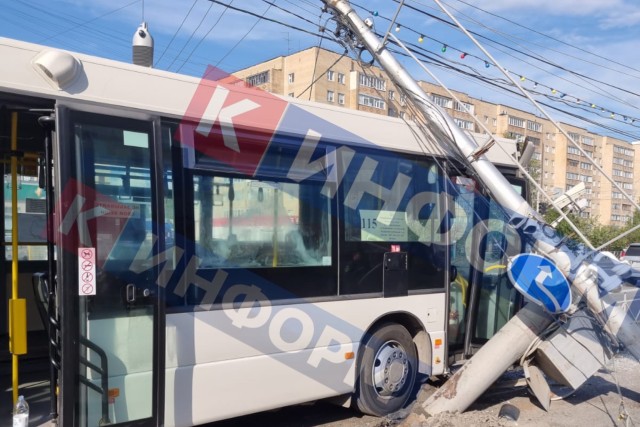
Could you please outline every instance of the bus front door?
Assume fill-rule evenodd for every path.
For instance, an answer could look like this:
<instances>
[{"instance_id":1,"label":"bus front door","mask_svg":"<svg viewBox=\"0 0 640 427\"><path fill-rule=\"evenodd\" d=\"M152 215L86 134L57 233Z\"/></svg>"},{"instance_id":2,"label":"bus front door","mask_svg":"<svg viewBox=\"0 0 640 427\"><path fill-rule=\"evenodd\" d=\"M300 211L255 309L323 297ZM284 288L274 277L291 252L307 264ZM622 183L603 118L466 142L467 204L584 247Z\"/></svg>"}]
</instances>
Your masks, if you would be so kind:
<instances>
[{"instance_id":1,"label":"bus front door","mask_svg":"<svg viewBox=\"0 0 640 427\"><path fill-rule=\"evenodd\" d=\"M470 357L498 331L515 314L522 304L522 298L508 279L507 270L508 257L521 253L521 243L518 235L507 226L508 216L493 199L480 191L476 182L473 178L465 176L452 176L451 181L451 190L453 205L450 209L453 214L452 231L453 238L451 261L452 268L451 281L449 288L449 313L448 340L450 363Z\"/></svg>"},{"instance_id":2,"label":"bus front door","mask_svg":"<svg viewBox=\"0 0 640 427\"><path fill-rule=\"evenodd\" d=\"M58 286L61 309L61 348L60 409L61 425L92 426L111 424L145 426L162 424L163 366L164 345L161 309L161 290L155 287L158 271L137 261L139 256L146 260L163 247L163 234L156 225L163 223L162 211L157 202L161 197L156 178L154 140L159 124L150 117L127 118L80 111L59 105L57 111L58 144L55 150L56 214L56 235Z\"/></svg>"}]
</instances>

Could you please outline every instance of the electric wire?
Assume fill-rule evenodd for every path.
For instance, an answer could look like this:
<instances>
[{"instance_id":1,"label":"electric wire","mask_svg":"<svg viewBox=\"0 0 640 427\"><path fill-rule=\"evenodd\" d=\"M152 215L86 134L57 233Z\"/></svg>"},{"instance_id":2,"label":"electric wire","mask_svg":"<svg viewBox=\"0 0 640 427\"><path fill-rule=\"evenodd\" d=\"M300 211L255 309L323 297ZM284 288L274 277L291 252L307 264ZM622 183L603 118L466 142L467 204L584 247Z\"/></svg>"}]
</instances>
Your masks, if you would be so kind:
<instances>
[{"instance_id":1,"label":"electric wire","mask_svg":"<svg viewBox=\"0 0 640 427\"><path fill-rule=\"evenodd\" d=\"M495 14L480 7L462 0L455 0L457 1L482 12L510 23L514 25L527 30L556 42L593 56L603 60L640 73L639 69L632 67L627 64L621 63L613 59L605 57L575 45L568 43L565 41L541 32L537 30L502 16ZM596 64L589 62L591 64L605 67L600 64ZM566 54L565 52L555 51L559 53ZM417 0L412 0L417 3L421 3ZM572 57L576 59L582 59L578 57ZM619 70L611 69L615 72ZM553 49L549 49L554 51Z\"/></svg>"},{"instance_id":2,"label":"electric wire","mask_svg":"<svg viewBox=\"0 0 640 427\"><path fill-rule=\"evenodd\" d=\"M538 55L534 56L478 33L473 31L469 31L473 35L483 39L495 46L498 46L538 61L555 68L559 69L582 79L596 82L635 96L640 96L638 93L602 81L575 71L570 70L545 58ZM411 27L399 23L402 27L424 38L428 38L443 46L457 51L467 56L475 58L486 63L485 59L454 46L450 45L443 41L427 35ZM426 15L446 24L451 27L454 27L454 23L426 12L420 9L410 5L405 6ZM369 8L352 1L351 4L360 9L371 13ZM377 16L387 21L391 21L391 19L378 14ZM512 56L516 59L521 60L515 56ZM400 0L394 0L396 3Z\"/></svg>"},{"instance_id":3,"label":"electric wire","mask_svg":"<svg viewBox=\"0 0 640 427\"><path fill-rule=\"evenodd\" d=\"M198 0L194 0L192 4L176 31L175 31L167 45L165 47L158 59L156 61L155 66L157 67L158 63L160 62L178 34L182 28L188 17L191 13L195 6Z\"/></svg>"},{"instance_id":4,"label":"electric wire","mask_svg":"<svg viewBox=\"0 0 640 427\"><path fill-rule=\"evenodd\" d=\"M369 9L363 6L356 3L352 2L353 5L362 9L370 12ZM436 18L443 22L447 23L447 25L452 25L452 23L443 19L444 18L434 17ZM408 27L407 28L411 31L412 31L417 34L421 34L420 33L412 28ZM499 45L507 47L509 49L514 50L514 49L508 46L501 43L499 43ZM544 60L542 61L552 65L554 65L550 61L542 59ZM490 40L488 41L495 42L491 39L488 39L487 37L480 35L482 38ZM578 73L580 78L584 79L584 75ZM463 52L462 50L455 48L453 48L461 52ZM472 55L469 55L475 57L482 60L482 59L476 56ZM435 39L433 39L440 43L444 43L440 41ZM618 114L626 117L628 115L622 114ZM383 19L389 20L389 18L384 18L383 16ZM433 16L432 14L428 14L429 16ZM423 11L422 11L422 13L427 13ZM601 91L599 94L602 95ZM396 2L399 0L395 0ZM410 4L409 7L411 7ZM423 37L422 34L421 37ZM614 114L613 111L612 114ZM593 80L595 79L590 79ZM629 92L631 91L626 91Z\"/></svg>"},{"instance_id":5,"label":"electric wire","mask_svg":"<svg viewBox=\"0 0 640 427\"><path fill-rule=\"evenodd\" d=\"M223 9L218 18L215 22L209 29L200 39L192 49L190 53L179 68L178 68L177 72L180 72L182 69L189 61L192 56L196 51L201 44L217 26L221 20L228 10L228 6L227 8ZM230 0L230 5L235 0Z\"/></svg>"},{"instance_id":6,"label":"electric wire","mask_svg":"<svg viewBox=\"0 0 640 427\"><path fill-rule=\"evenodd\" d=\"M208 8L207 9L207 10L203 15L199 23L196 28L192 31L189 37L173 60L165 70L169 70L178 59L185 49L190 42L193 38L195 34L202 25L204 21L208 15L214 3L210 3Z\"/></svg>"},{"instance_id":7,"label":"electric wire","mask_svg":"<svg viewBox=\"0 0 640 427\"><path fill-rule=\"evenodd\" d=\"M316 82L321 78L334 66L342 59L347 55L348 52L345 48L345 50L342 55L341 55L331 64L327 67L325 71L316 78L314 78L315 76L315 65L314 68L314 73L311 77L315 79L295 98L300 98L306 91L311 89ZM316 65L317 63L317 58L320 54L316 55ZM310 91L309 100L311 100L311 93Z\"/></svg>"},{"instance_id":8,"label":"electric wire","mask_svg":"<svg viewBox=\"0 0 640 427\"><path fill-rule=\"evenodd\" d=\"M626 93L640 97L640 94L594 78L583 74L576 71L570 70L563 66L542 57L534 57L510 46L492 39L482 34L470 30L470 34L491 42L495 44L533 58L548 65L552 66L566 72L580 76ZM453 28L457 27L454 23L446 19L437 16L409 4L405 4L406 7L427 16L437 20ZM408 27L416 34L420 34L419 32L412 28ZM369 10L366 7L360 6L359 7L365 10ZM395 3L399 2L399 0L393 0Z\"/></svg>"},{"instance_id":9,"label":"electric wire","mask_svg":"<svg viewBox=\"0 0 640 427\"><path fill-rule=\"evenodd\" d=\"M527 50L531 54L528 56L543 59L543 57L534 52L519 42L523 40L522 38L516 37L503 32L500 32L472 18L455 8L451 8L466 18L466 20L482 27L490 31L501 35L522 49ZM503 50L499 46L495 49L528 65L532 66L546 73L551 74L560 79L588 90L590 89L571 81L564 77L551 73L551 72L540 67ZM619 97L616 97L602 90L598 94L605 97L627 105L633 108L636 108L634 104L626 101ZM589 84L596 90L600 90L597 85L580 76L575 76L587 84ZM559 52L541 45L528 41L530 44L559 53ZM613 71L620 72L620 71L606 67L602 67ZM574 59L580 59L570 55L564 54ZM599 64L591 63L589 64L599 66ZM628 74L626 74L632 77L636 77Z\"/></svg>"},{"instance_id":10,"label":"electric wire","mask_svg":"<svg viewBox=\"0 0 640 427\"><path fill-rule=\"evenodd\" d=\"M272 5L270 4L265 10L259 18L239 40L232 46L230 50L217 61L216 67L235 50L236 47L245 40L245 39L264 18L267 12L271 9ZM228 4L230 5L233 0Z\"/></svg>"},{"instance_id":11,"label":"electric wire","mask_svg":"<svg viewBox=\"0 0 640 427\"><path fill-rule=\"evenodd\" d=\"M499 85L496 81L491 80L480 74L473 74L447 64L434 58L429 58L429 61L436 65L447 68L456 72L482 81L518 97L523 98L525 96L510 88ZM623 136L633 139L637 139L637 135L635 135L626 131L623 131L576 114L568 112L545 102L540 103L545 106L568 115L568 116L582 120L588 123L616 133ZM424 52L413 50L411 51L423 57ZM404 55L402 52L395 50L391 50L397 54ZM409 44L411 47L415 47L413 45ZM555 102L555 98L552 98Z\"/></svg>"},{"instance_id":12,"label":"electric wire","mask_svg":"<svg viewBox=\"0 0 640 427\"><path fill-rule=\"evenodd\" d=\"M55 11L47 11L33 8L31 4L19 0L19 1L3 6L7 9L11 10L13 15L17 14L25 18L21 21L17 22L10 21L9 24L13 24L22 29L28 29L30 34L38 35L45 40L51 36L51 33L42 32L51 30L54 34L59 32L61 26L75 25L77 32L86 32L90 37L80 40L75 38L69 43L62 38L56 44L72 49L75 46L81 46L85 51L88 45L101 49L102 52L108 52L114 57L122 57L125 49L119 50L113 43L114 39L121 45L126 45L129 51L130 47L130 43L126 42L123 37L117 37L102 30L95 25L95 20L90 29L84 26L84 21L68 14L62 15ZM107 43L101 44L96 43L97 39L103 40ZM21 10L18 6L25 6L29 11Z\"/></svg>"},{"instance_id":13,"label":"electric wire","mask_svg":"<svg viewBox=\"0 0 640 427\"><path fill-rule=\"evenodd\" d=\"M574 113L570 113L566 111L551 105L547 103L541 103L541 105L551 108L566 115L575 119L583 120L586 122L601 128L615 133L621 135L631 138L637 138L637 136L630 133L612 127L607 125L602 124L578 115ZM484 81L504 90L508 90L507 89L490 81L489 79L483 78L477 75L474 76L468 73L465 74L472 76L477 79L484 80ZM273 21L275 22L293 29L298 29L290 25L274 19ZM512 94L522 98L523 95L518 93L514 91L510 91ZM454 69L457 67L449 67ZM241 8L240 11L244 11Z\"/></svg>"},{"instance_id":14,"label":"electric wire","mask_svg":"<svg viewBox=\"0 0 640 427\"><path fill-rule=\"evenodd\" d=\"M93 22L103 18L112 14L128 7L142 0L135 0L115 9L109 11L91 19L84 21L81 23L68 28L53 35L46 38L43 42L56 38L68 32L78 28L83 27Z\"/></svg>"},{"instance_id":15,"label":"electric wire","mask_svg":"<svg viewBox=\"0 0 640 427\"><path fill-rule=\"evenodd\" d=\"M323 37L325 39L334 41L330 37L323 35L318 34L303 28L299 27L277 20L273 18L263 17L249 10L233 6L218 0L208 0L208 1L228 7L233 10L248 14L249 15L260 18L263 20L281 25L294 30L299 31L306 34Z\"/></svg>"}]
</instances>

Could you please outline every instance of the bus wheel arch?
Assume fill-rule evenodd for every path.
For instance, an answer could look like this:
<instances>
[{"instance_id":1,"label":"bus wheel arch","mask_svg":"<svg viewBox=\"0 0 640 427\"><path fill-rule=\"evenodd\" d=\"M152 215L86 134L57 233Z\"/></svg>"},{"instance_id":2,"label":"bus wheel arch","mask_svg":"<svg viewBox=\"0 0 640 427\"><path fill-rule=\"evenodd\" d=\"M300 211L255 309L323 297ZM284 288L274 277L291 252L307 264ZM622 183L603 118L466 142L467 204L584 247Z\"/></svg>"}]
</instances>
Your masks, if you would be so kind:
<instances>
[{"instance_id":1,"label":"bus wheel arch","mask_svg":"<svg viewBox=\"0 0 640 427\"><path fill-rule=\"evenodd\" d=\"M353 405L361 412L376 416L382 416L402 409L414 394L419 374L430 374L431 354L428 335L418 320L405 313L394 313L377 320L368 330L363 339L358 354Z\"/></svg>"}]
</instances>

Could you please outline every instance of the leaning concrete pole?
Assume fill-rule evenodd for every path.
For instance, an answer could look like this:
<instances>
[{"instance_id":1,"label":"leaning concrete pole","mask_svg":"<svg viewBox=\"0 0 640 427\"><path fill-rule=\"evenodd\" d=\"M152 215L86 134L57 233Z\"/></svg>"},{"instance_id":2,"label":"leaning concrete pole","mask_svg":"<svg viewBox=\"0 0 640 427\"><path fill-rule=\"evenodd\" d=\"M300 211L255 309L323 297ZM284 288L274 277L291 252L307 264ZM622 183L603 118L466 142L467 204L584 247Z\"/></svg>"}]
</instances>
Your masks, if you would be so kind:
<instances>
[{"instance_id":1,"label":"leaning concrete pole","mask_svg":"<svg viewBox=\"0 0 640 427\"><path fill-rule=\"evenodd\" d=\"M442 412L462 412L467 408L492 384L510 367L518 361L533 341L551 322L551 318L543 311L542 307L530 302L522 309L504 326L495 335L441 387L423 404L423 410L430 414L436 414Z\"/></svg>"},{"instance_id":2,"label":"leaning concrete pole","mask_svg":"<svg viewBox=\"0 0 640 427\"><path fill-rule=\"evenodd\" d=\"M568 249L557 234L549 232L548 226L540 221L539 216L483 154L476 142L465 134L445 112L432 102L418 84L395 59L371 29L354 11L347 0L322 0L334 13L339 24L348 30L350 37L354 38L368 50L395 83L407 93L426 118L435 137L447 144L453 144L467 161L485 186L489 188L496 201L513 214L512 220L519 219L517 228L533 241L534 251L552 260L556 266L572 283L574 289L587 300L588 306L610 333L616 336L636 358L640 359L640 330L636 324L630 321L622 309L599 296L598 285L607 282L606 290L610 290L621 284L622 280L617 274L628 272L629 268L610 260L607 269L599 268L599 255L594 253L578 256ZM510 366L521 357L531 343L552 321L551 316L544 314L540 308L529 303L513 318L458 371L436 395L424 403L426 411L433 414L445 411L460 412L465 410Z\"/></svg>"}]
</instances>

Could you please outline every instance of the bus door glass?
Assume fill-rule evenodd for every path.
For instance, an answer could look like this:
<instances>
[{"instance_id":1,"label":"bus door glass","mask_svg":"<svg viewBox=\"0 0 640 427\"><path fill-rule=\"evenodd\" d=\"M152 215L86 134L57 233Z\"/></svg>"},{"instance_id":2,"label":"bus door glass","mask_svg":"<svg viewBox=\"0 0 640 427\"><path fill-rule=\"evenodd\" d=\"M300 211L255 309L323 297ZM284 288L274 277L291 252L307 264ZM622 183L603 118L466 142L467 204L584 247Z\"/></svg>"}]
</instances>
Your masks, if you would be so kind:
<instances>
[{"instance_id":1,"label":"bus door glass","mask_svg":"<svg viewBox=\"0 0 640 427\"><path fill-rule=\"evenodd\" d=\"M476 200L478 196L475 179L462 176L453 176L451 180L451 185L448 192L451 196L449 210L451 217L450 233L451 237L451 272L450 277L448 342L451 352L462 347L464 341L466 326L466 320L468 316L470 296L470 285L474 273L473 264L475 257L473 246L474 238L473 234L474 226L477 222Z\"/></svg>"},{"instance_id":2,"label":"bus door glass","mask_svg":"<svg viewBox=\"0 0 640 427\"><path fill-rule=\"evenodd\" d=\"M449 211L452 217L450 234L452 243L451 266L452 270L449 297L449 316L448 341L450 354L467 357L494 335L515 314L521 303L521 298L509 280L506 272L507 258L521 252L521 243L518 234L507 225L509 217L497 203L479 190L476 181L472 178L464 176L452 176L449 191L451 197ZM524 194L523 185L513 185L516 190Z\"/></svg>"},{"instance_id":3,"label":"bus door glass","mask_svg":"<svg viewBox=\"0 0 640 427\"><path fill-rule=\"evenodd\" d=\"M137 425L157 425L157 400L156 393L160 379L158 365L158 300L160 293L156 287L156 270L147 265L152 252L162 248L160 237L165 234L155 225L163 221L161 209L157 209L153 161L153 122L78 112L58 107L58 118L60 125L59 170L59 192L61 265L59 283L65 290L64 303L74 307L75 320L63 315L63 393L63 411L71 395L70 380L74 385L74 425L98 425L127 423L135 420ZM66 313L72 313L71 307L66 307ZM68 412L63 412L64 419L68 419Z\"/></svg>"},{"instance_id":4,"label":"bus door glass","mask_svg":"<svg viewBox=\"0 0 640 427\"><path fill-rule=\"evenodd\" d=\"M481 345L493 336L517 311L523 300L508 278L507 269L508 258L521 253L522 245L518 233L508 225L509 214L504 212L500 205L492 199L488 199L488 218L485 222L484 230L481 234L482 240L478 246L483 252L480 286L477 304L477 313L474 333L472 339L473 344ZM522 194L524 193L523 187L514 183L514 188Z\"/></svg>"}]
</instances>

